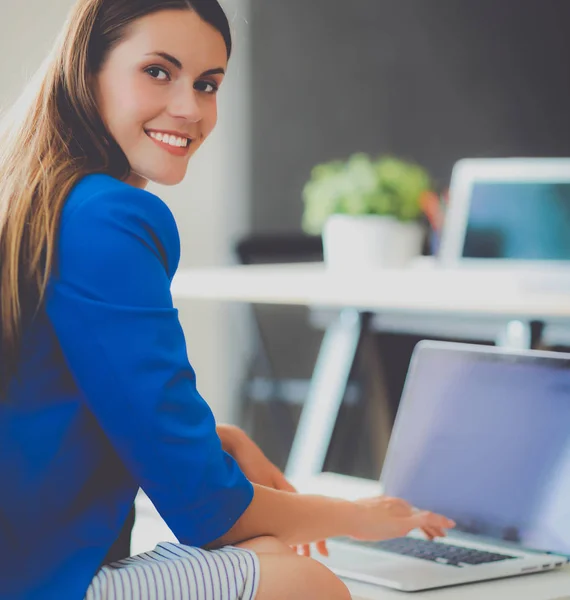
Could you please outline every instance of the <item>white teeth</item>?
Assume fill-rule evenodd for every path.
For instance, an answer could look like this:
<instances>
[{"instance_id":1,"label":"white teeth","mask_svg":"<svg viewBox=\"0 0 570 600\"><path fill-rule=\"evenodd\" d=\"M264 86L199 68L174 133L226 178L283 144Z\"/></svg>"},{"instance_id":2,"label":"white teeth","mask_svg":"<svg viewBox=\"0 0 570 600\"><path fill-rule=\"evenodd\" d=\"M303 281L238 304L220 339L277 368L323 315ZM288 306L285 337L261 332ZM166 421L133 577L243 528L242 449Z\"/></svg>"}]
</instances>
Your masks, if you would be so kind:
<instances>
[{"instance_id":1,"label":"white teeth","mask_svg":"<svg viewBox=\"0 0 570 600\"><path fill-rule=\"evenodd\" d=\"M165 134L158 132L149 132L149 136L157 140L175 147L187 147L189 142L188 138L181 138L173 135Z\"/></svg>"}]
</instances>

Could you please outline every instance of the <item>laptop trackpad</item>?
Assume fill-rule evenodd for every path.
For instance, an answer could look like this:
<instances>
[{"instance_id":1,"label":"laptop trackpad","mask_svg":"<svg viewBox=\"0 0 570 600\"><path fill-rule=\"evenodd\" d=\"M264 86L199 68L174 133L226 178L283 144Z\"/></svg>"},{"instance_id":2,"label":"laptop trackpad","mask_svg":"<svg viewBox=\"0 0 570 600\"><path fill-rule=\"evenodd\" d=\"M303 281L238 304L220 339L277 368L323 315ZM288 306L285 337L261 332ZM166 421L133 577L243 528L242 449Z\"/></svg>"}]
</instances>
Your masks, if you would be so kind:
<instances>
[{"instance_id":1,"label":"laptop trackpad","mask_svg":"<svg viewBox=\"0 0 570 600\"><path fill-rule=\"evenodd\" d=\"M385 585L393 588L414 590L424 586L432 581L444 586L447 579L454 580L461 574L454 572L461 570L454 567L442 565L436 563L360 547L350 544L346 544L330 541L328 545L330 555L328 558L320 557L318 559L340 575L363 581Z\"/></svg>"}]
</instances>

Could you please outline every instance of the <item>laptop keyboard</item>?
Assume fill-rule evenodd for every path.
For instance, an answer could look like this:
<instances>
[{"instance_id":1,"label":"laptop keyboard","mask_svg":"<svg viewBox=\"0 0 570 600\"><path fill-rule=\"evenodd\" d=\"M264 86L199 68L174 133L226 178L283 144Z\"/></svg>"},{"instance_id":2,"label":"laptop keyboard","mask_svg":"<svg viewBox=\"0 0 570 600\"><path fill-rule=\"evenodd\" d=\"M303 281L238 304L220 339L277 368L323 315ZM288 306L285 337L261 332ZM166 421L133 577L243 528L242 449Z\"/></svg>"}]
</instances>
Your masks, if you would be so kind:
<instances>
[{"instance_id":1,"label":"laptop keyboard","mask_svg":"<svg viewBox=\"0 0 570 600\"><path fill-rule=\"evenodd\" d=\"M469 548L409 537L404 537L380 542L364 542L349 540L357 544L397 554L435 562L451 566L460 567L471 566L518 558L513 556Z\"/></svg>"}]
</instances>

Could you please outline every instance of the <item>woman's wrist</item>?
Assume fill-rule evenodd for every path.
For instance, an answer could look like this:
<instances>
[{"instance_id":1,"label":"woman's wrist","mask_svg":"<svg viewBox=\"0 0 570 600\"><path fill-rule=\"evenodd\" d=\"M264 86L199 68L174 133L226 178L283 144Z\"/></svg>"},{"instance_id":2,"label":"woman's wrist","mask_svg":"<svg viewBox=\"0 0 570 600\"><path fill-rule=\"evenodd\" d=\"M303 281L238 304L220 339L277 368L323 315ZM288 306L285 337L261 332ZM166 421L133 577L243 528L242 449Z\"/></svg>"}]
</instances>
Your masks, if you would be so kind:
<instances>
[{"instance_id":1,"label":"woman's wrist","mask_svg":"<svg viewBox=\"0 0 570 600\"><path fill-rule=\"evenodd\" d=\"M347 500L322 496L296 494L277 490L254 484L254 497L250 505L231 530L216 542L217 545L230 545L264 535L274 536L289 545L302 545L333 537L351 537L363 527L359 522L364 520L361 508L355 503Z\"/></svg>"},{"instance_id":2,"label":"woman's wrist","mask_svg":"<svg viewBox=\"0 0 570 600\"><path fill-rule=\"evenodd\" d=\"M285 541L292 545L309 543L333 537L354 537L364 527L363 523L365 519L362 508L357 503L347 500L333 497L301 494L288 497L291 504L298 506L298 511L290 511L296 513L289 525ZM283 506L282 515L286 514L289 507Z\"/></svg>"},{"instance_id":3,"label":"woman's wrist","mask_svg":"<svg viewBox=\"0 0 570 600\"><path fill-rule=\"evenodd\" d=\"M366 517L364 513L365 511L364 507L354 501L342 500L338 500L339 504L339 533L335 535L342 537L358 537L361 530L365 527L364 523Z\"/></svg>"}]
</instances>

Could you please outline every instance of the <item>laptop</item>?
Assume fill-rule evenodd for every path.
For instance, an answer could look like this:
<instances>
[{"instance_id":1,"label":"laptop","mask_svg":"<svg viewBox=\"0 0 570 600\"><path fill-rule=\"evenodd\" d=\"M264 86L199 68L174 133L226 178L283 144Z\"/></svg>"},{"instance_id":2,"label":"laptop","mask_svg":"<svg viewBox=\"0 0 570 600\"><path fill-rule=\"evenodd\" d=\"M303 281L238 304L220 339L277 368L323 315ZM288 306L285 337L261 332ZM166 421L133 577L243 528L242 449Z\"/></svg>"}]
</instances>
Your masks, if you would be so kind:
<instances>
[{"instance_id":1,"label":"laptop","mask_svg":"<svg viewBox=\"0 0 570 600\"><path fill-rule=\"evenodd\" d=\"M570 275L570 158L501 158L497 159L464 159L456 162L452 173L447 211L437 261L439 265L452 268L507 269L512 272L517 270L523 280L532 280L536 275L549 277L549 273L555 273L554 282L561 275ZM567 285L570 286L570 277L566 277Z\"/></svg>"},{"instance_id":2,"label":"laptop","mask_svg":"<svg viewBox=\"0 0 570 600\"><path fill-rule=\"evenodd\" d=\"M420 342L414 351L381 476L381 482L386 495L404 498L416 507L441 513L457 522L457 526L447 537L429 541L417 530L403 538L371 543L342 538L329 540L329 556L322 561L340 576L406 591L417 591L554 569L570 561L570 354L528 350L515 351L483 346L442 342Z\"/></svg>"}]
</instances>

